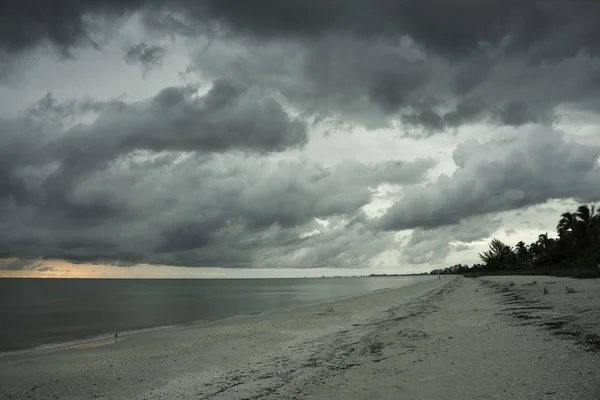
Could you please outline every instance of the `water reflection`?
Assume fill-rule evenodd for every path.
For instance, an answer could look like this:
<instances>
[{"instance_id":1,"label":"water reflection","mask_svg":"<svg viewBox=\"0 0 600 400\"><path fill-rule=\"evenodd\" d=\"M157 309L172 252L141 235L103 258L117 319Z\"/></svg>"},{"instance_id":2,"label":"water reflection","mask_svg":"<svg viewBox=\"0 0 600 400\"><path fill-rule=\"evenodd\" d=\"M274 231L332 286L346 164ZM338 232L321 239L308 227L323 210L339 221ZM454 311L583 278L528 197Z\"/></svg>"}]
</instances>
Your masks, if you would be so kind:
<instances>
[{"instance_id":1,"label":"water reflection","mask_svg":"<svg viewBox=\"0 0 600 400\"><path fill-rule=\"evenodd\" d=\"M64 341L113 332L207 320L285 309L371 293L378 290L403 286L428 277L384 277L380 278L250 279L172 280L153 280L37 279L0 279L0 319L2 327L0 331L0 351L30 347L48 342Z\"/></svg>"}]
</instances>

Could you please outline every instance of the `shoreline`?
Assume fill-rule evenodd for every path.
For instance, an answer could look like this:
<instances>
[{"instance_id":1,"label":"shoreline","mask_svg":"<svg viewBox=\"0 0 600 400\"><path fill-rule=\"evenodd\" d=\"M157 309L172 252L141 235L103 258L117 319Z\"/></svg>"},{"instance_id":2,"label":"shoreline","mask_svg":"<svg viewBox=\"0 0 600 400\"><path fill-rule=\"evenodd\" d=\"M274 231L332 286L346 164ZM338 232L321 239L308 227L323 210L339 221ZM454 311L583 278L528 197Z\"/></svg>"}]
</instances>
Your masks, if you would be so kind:
<instances>
[{"instance_id":1,"label":"shoreline","mask_svg":"<svg viewBox=\"0 0 600 400\"><path fill-rule=\"evenodd\" d=\"M378 289L356 296L344 296L323 302L319 302L304 304L300 304L296 306L271 309L243 314L239 314L208 320L198 320L166 325L162 325L119 331L119 339L141 334L151 333L157 330L176 329L182 327L194 326L199 329L231 319L237 319L250 318L260 315L267 315L281 313L329 304L370 295L387 291L400 289L421 283L433 279L426 279L422 281L412 282L402 286L390 287ZM114 333L108 332L85 336L62 341L51 341L28 347L20 347L0 351L0 358L10 355L19 354L26 354L32 352L49 352L56 351L74 346L94 345L96 343L110 341L110 345L114 340Z\"/></svg>"},{"instance_id":2,"label":"shoreline","mask_svg":"<svg viewBox=\"0 0 600 400\"><path fill-rule=\"evenodd\" d=\"M89 297L71 282L65 286L66 279L55 285L50 280L34 280L36 285L30 285L24 280L6 294L7 302L0 307L0 314L11 329L3 330L0 336L0 354L46 347L55 347L111 338L117 332L121 334L149 329L182 325L211 323L227 318L276 312L369 294L378 289L401 287L432 278L403 278L388 279L380 278L375 282L362 278L358 283L346 284L338 279L331 283L323 282L316 284L294 280L279 279L280 283L258 282L247 282L239 280L233 286L221 282L216 290L210 282L185 282L181 284L163 280L146 285L143 280L114 280L106 284L96 280L88 280ZM45 296L21 299L30 290L50 293ZM117 294L108 299L100 293L114 289ZM75 293L72 297L61 295L62 286ZM229 286L238 287L247 283L248 287L239 294ZM130 293L141 292L142 296L129 301ZM281 297L270 294L272 290L281 291ZM36 315L30 319L27 315Z\"/></svg>"},{"instance_id":3,"label":"shoreline","mask_svg":"<svg viewBox=\"0 0 600 400\"><path fill-rule=\"evenodd\" d=\"M544 322L535 318L525 320L514 316L531 302L547 307L556 304L547 317L554 320L570 310L573 301L594 303L600 299L600 286L581 280L575 296L556 290L541 300L541 289L515 277L511 281L449 277L333 302L294 310L220 322L209 327L183 326L135 336L114 345L61 351L48 354L33 353L0 358L0 380L9 383L0 389L0 398L43 398L56 396L62 399L92 398L107 399L316 399L336 398L489 399L574 398L596 400L600 394L599 353L585 348L583 343L534 324ZM579 312L582 329L598 328L597 310ZM549 309L528 311L547 313Z\"/></svg>"}]
</instances>

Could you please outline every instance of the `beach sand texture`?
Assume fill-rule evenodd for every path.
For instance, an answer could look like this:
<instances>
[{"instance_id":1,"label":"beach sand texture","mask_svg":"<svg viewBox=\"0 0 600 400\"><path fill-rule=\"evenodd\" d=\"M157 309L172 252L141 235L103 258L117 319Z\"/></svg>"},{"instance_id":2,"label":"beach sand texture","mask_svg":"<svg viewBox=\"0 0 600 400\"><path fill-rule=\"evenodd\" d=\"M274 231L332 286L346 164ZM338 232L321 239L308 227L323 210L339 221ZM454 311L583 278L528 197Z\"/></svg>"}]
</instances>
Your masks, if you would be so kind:
<instances>
[{"instance_id":1,"label":"beach sand texture","mask_svg":"<svg viewBox=\"0 0 600 400\"><path fill-rule=\"evenodd\" d=\"M599 400L600 394L600 281L544 277L495 277L475 279L447 276L398 289L379 292L362 297L272 314L229 319L206 325L190 325L144 333L120 335L119 343L109 341L49 350L35 350L0 355L0 399L385 399L582 399Z\"/></svg>"}]
</instances>

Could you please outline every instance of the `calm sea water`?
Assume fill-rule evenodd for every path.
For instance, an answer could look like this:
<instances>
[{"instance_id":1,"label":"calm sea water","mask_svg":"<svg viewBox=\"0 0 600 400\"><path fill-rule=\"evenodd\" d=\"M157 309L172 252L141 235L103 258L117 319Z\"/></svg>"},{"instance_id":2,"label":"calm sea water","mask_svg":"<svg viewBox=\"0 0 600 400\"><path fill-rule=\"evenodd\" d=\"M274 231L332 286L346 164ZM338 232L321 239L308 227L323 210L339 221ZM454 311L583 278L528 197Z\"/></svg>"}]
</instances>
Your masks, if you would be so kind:
<instances>
[{"instance_id":1,"label":"calm sea water","mask_svg":"<svg viewBox=\"0 0 600 400\"><path fill-rule=\"evenodd\" d=\"M156 280L134 279L0 279L0 351L22 349L55 342L62 342L115 332L201 321L209 321L234 316L273 311L367 294L374 291L404 286L426 278L419 277L287 279L238 279Z\"/></svg>"}]
</instances>

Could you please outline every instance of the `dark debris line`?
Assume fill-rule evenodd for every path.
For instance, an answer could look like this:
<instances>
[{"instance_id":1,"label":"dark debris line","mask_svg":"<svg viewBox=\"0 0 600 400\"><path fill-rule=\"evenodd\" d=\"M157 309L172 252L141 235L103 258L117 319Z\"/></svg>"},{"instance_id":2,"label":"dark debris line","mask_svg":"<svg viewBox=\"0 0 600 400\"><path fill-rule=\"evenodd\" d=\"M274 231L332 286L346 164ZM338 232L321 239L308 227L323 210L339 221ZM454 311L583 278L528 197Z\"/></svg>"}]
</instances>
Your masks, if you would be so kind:
<instances>
[{"instance_id":1,"label":"dark debris line","mask_svg":"<svg viewBox=\"0 0 600 400\"><path fill-rule=\"evenodd\" d=\"M515 285L505 284L479 280L480 286L491 290L496 294L500 296L500 302L508 307L501 309L501 313L505 314L518 321L519 324L526 325L533 325L550 332L556 336L562 338L568 338L572 339L586 350L591 351L600 352L600 335L593 333L585 332L584 328L574 322L575 318L567 315L563 315L554 317L545 315L539 311L554 310L553 306L539 305L540 300L532 300L527 298L527 293Z\"/></svg>"}]
</instances>

